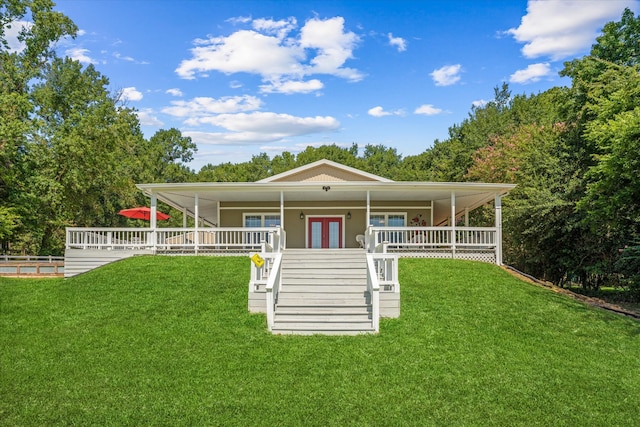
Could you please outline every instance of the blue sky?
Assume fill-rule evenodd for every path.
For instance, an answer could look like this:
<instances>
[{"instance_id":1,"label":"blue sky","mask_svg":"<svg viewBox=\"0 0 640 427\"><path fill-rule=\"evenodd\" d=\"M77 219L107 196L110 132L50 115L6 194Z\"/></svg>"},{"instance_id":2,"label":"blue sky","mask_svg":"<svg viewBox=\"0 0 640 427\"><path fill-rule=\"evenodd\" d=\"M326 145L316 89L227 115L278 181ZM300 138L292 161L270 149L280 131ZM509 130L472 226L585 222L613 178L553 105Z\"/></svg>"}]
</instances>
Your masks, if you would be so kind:
<instances>
[{"instance_id":1,"label":"blue sky","mask_svg":"<svg viewBox=\"0 0 640 427\"><path fill-rule=\"evenodd\" d=\"M144 134L150 138L158 129L176 127L196 142L199 150L190 166L197 170L207 163L242 162L263 151L272 156L285 151L296 153L311 145L383 144L406 156L421 153L437 139L446 139L449 127L462 121L469 114L471 106L493 99L493 88L507 81L513 94L530 94L570 83L557 75L565 61L587 54L605 22L619 19L626 6L638 14L640 2L627 0L531 1L274 1L58 0L56 8L71 18L81 30L76 39L59 42L58 52L94 66L110 79L111 90L120 92L124 102L138 110Z\"/></svg>"}]
</instances>

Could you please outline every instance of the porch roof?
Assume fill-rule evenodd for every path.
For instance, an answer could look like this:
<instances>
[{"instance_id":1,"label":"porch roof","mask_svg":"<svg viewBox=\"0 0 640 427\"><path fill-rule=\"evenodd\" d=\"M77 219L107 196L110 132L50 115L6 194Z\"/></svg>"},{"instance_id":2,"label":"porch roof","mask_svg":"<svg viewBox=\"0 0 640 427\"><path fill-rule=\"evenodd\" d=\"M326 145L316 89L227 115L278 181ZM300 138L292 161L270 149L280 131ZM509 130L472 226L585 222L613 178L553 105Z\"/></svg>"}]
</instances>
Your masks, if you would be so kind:
<instances>
[{"instance_id":1,"label":"porch roof","mask_svg":"<svg viewBox=\"0 0 640 427\"><path fill-rule=\"evenodd\" d=\"M180 210L186 209L189 215L193 216L195 212L195 195L198 194L198 212L200 217L211 224L217 224L218 206L220 202L280 202L282 193L285 208L297 202L317 202L325 205L331 202L350 201L361 202L365 209L368 191L371 203L377 201L409 202L434 200L434 224L439 224L446 220L450 214L451 194L455 192L456 215L464 214L466 208L471 210L493 201L496 195L503 196L516 186L512 184L502 184L467 182L463 183L393 181L388 182L372 181L344 181L266 182L245 183L241 182L219 183L182 183L138 184L137 187L150 197L154 193L160 201Z\"/></svg>"}]
</instances>

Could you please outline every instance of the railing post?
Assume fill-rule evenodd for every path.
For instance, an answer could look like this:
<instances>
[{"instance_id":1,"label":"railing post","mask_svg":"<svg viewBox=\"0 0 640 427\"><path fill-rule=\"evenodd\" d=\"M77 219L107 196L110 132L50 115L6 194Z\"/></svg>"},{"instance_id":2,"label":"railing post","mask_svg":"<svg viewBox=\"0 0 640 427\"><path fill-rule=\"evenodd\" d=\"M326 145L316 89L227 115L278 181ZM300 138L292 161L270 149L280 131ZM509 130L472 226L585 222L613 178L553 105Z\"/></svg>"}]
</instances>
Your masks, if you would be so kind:
<instances>
[{"instance_id":1,"label":"railing post","mask_svg":"<svg viewBox=\"0 0 640 427\"><path fill-rule=\"evenodd\" d=\"M496 265L502 265L502 213L501 196L496 193L494 207L495 205L495 222L496 232L495 241L496 255Z\"/></svg>"}]
</instances>

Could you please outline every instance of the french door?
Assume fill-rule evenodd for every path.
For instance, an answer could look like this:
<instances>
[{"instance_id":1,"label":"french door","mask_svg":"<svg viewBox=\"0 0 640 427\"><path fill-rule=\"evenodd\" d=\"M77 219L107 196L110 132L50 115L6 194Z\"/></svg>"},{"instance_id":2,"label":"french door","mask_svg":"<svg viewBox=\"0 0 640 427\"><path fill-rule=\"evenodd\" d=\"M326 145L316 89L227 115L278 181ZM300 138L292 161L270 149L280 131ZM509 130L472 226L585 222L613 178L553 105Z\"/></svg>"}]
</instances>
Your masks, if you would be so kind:
<instances>
[{"instance_id":1,"label":"french door","mask_svg":"<svg viewBox=\"0 0 640 427\"><path fill-rule=\"evenodd\" d=\"M343 217L313 217L308 219L308 248L342 248L343 246L342 237Z\"/></svg>"}]
</instances>

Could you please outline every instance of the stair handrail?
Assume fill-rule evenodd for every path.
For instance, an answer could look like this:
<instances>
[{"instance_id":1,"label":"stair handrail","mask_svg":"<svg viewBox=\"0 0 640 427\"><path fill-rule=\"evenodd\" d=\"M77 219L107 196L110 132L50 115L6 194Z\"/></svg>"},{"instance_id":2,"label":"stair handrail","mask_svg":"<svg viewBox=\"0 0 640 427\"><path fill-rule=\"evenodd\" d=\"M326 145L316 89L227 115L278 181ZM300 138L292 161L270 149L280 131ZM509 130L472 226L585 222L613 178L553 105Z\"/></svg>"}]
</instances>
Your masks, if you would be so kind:
<instances>
[{"instance_id":1,"label":"stair handrail","mask_svg":"<svg viewBox=\"0 0 640 427\"><path fill-rule=\"evenodd\" d=\"M277 304L281 283L281 275L282 252L276 252L274 257L265 288L266 294L266 301L267 323L269 331L272 331L274 325L275 313L275 305Z\"/></svg>"},{"instance_id":2,"label":"stair handrail","mask_svg":"<svg viewBox=\"0 0 640 427\"><path fill-rule=\"evenodd\" d=\"M367 291L371 294L372 314L372 326L376 334L379 332L380 306L380 285L374 259L374 254L370 253L366 253L367 261Z\"/></svg>"}]
</instances>

